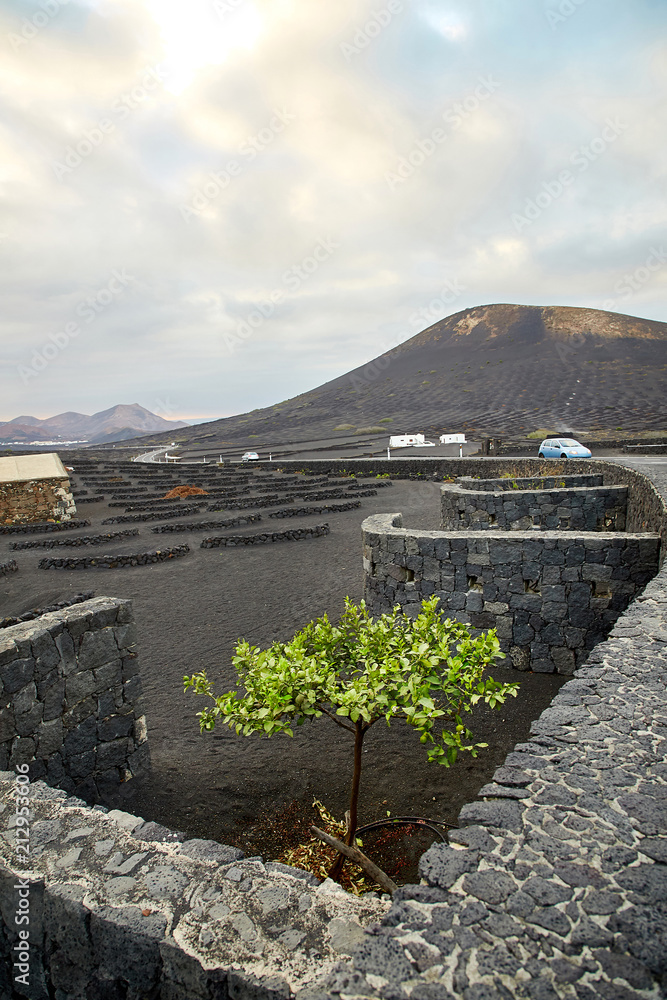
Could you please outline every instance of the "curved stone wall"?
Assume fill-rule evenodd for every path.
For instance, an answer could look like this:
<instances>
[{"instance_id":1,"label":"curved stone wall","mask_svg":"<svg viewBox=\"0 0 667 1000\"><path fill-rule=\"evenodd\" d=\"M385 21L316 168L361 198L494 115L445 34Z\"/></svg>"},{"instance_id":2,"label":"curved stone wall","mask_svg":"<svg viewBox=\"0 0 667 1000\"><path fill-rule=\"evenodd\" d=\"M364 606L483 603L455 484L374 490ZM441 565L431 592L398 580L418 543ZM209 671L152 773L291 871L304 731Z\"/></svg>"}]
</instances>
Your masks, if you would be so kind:
<instances>
[{"instance_id":1,"label":"curved stone wall","mask_svg":"<svg viewBox=\"0 0 667 1000\"><path fill-rule=\"evenodd\" d=\"M604 486L623 485L629 488L626 530L630 532L658 532L667 542L667 510L658 491L648 477L639 471L613 462L598 459L558 461L533 458L403 458L389 461L368 459L289 461L280 463L285 471L300 469L309 474L336 473L353 470L359 475L376 475L390 473L393 479L409 478L453 481L464 476L480 479L497 478L504 476L533 478L544 473L545 469L553 464L558 474L577 475L603 475ZM661 548L661 563L667 551L667 544Z\"/></svg>"},{"instance_id":2,"label":"curved stone wall","mask_svg":"<svg viewBox=\"0 0 667 1000\"><path fill-rule=\"evenodd\" d=\"M158 550L128 554L70 557L45 557L39 561L38 568L44 570L66 570L126 568L157 563L183 557L189 553L190 549L187 543Z\"/></svg>"},{"instance_id":3,"label":"curved stone wall","mask_svg":"<svg viewBox=\"0 0 667 1000\"><path fill-rule=\"evenodd\" d=\"M441 500L442 530L526 530L531 529L550 530L619 531L625 530L628 500L628 488L624 486L571 487L555 481L554 486L541 485L537 480L519 481L514 489L493 489L477 488L474 481L443 486ZM534 483L538 488L522 488L521 482Z\"/></svg>"},{"instance_id":4,"label":"curved stone wall","mask_svg":"<svg viewBox=\"0 0 667 1000\"><path fill-rule=\"evenodd\" d=\"M118 538L133 537L139 534L138 529L128 529L126 530L91 536L75 536L62 538L33 540L11 543L11 549L16 550L22 550L36 548L71 547L77 547L91 545L99 545Z\"/></svg>"},{"instance_id":5,"label":"curved stone wall","mask_svg":"<svg viewBox=\"0 0 667 1000\"><path fill-rule=\"evenodd\" d=\"M285 541L295 541L324 536L330 533L329 525L325 523L310 527L290 529L276 532L266 532L233 536L219 536L204 538L201 543L201 548L234 547L268 544Z\"/></svg>"},{"instance_id":6,"label":"curved stone wall","mask_svg":"<svg viewBox=\"0 0 667 1000\"><path fill-rule=\"evenodd\" d=\"M72 519L65 522L46 521L42 522L14 524L9 526L5 525L0 525L0 534L38 533L71 530L90 526L91 522L86 519Z\"/></svg>"},{"instance_id":7,"label":"curved stone wall","mask_svg":"<svg viewBox=\"0 0 667 1000\"><path fill-rule=\"evenodd\" d=\"M363 522L364 597L373 615L384 613L399 603L407 614L418 614L422 600L435 594L443 611L478 630L497 628L502 650L509 654L508 664L520 670L572 674L591 649L607 635L614 622L658 570L659 535L596 532L516 531L445 532L403 528L401 514L373 515Z\"/></svg>"},{"instance_id":8,"label":"curved stone wall","mask_svg":"<svg viewBox=\"0 0 667 1000\"><path fill-rule=\"evenodd\" d=\"M37 782L32 785L30 822L35 849L28 868L19 851L16 774L0 774L0 915L0 996L67 1000L287 1000L360 1000L497 1000L658 1000L667 989L667 694L667 568L648 584L532 727L529 741L516 747L475 802L464 807L449 845L434 845L421 860L422 884L401 887L391 901L348 897L326 882L317 888L308 874L239 856L226 846L196 841L124 813L93 809ZM22 945L18 920L27 898L30 908L31 990L11 980L10 959ZM665 509L651 486L635 510L654 533L664 523ZM545 543L548 531L530 537Z\"/></svg>"},{"instance_id":9,"label":"curved stone wall","mask_svg":"<svg viewBox=\"0 0 667 1000\"><path fill-rule=\"evenodd\" d=\"M326 997L375 997L482 1000L522 997L537 1000L657 1000L667 993L667 569L663 569L617 622L609 638L598 646L532 727L529 742L518 745L480 793L480 800L462 808L459 829L449 833L450 845L434 845L421 859L422 884L403 887L394 897L391 910L358 951L328 979Z\"/></svg>"}]
</instances>

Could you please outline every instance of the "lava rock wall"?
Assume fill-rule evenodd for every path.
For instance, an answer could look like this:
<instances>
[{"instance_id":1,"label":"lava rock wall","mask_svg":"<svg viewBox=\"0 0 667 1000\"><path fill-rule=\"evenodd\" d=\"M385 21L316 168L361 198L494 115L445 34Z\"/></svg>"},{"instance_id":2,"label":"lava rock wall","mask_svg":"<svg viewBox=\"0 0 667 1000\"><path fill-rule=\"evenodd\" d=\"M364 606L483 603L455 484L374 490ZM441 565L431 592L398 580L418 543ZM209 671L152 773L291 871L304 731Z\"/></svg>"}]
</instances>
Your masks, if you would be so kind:
<instances>
[{"instance_id":1,"label":"lava rock wall","mask_svg":"<svg viewBox=\"0 0 667 1000\"><path fill-rule=\"evenodd\" d=\"M483 489L477 489L474 480L468 485L446 485L442 488L441 507L443 530L527 530L531 529L550 530L621 531L625 530L629 488L623 486L525 489L497 490L493 492Z\"/></svg>"},{"instance_id":2,"label":"lava rock wall","mask_svg":"<svg viewBox=\"0 0 667 1000\"><path fill-rule=\"evenodd\" d=\"M408 614L418 614L422 600L436 594L443 611L481 631L496 627L502 650L509 654L508 664L517 669L572 674L598 642L602 641L634 597L658 571L659 535L600 532L511 531L448 532L403 529L401 514L372 515L363 522L364 597L373 615L381 614L399 603Z\"/></svg>"},{"instance_id":3,"label":"lava rock wall","mask_svg":"<svg viewBox=\"0 0 667 1000\"><path fill-rule=\"evenodd\" d=\"M131 602L102 596L9 628L0 631L0 678L3 706L0 710L0 770L28 763L32 779L40 778L91 801L97 800L102 789L115 785L140 770L148 761L148 749Z\"/></svg>"}]
</instances>

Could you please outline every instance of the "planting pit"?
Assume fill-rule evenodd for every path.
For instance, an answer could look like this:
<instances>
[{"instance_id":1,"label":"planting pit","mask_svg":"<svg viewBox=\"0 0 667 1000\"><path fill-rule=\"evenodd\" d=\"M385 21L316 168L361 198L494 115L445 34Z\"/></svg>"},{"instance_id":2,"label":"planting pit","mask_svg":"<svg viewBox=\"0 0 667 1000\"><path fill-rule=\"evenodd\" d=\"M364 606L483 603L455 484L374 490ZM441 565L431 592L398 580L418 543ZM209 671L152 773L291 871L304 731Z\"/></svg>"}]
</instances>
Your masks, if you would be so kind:
<instances>
[{"instance_id":1,"label":"planting pit","mask_svg":"<svg viewBox=\"0 0 667 1000\"><path fill-rule=\"evenodd\" d=\"M132 599L138 630L142 682L146 700L152 770L122 786L104 801L196 836L232 844L271 860L280 850L282 839L268 824L293 803L298 815L309 817L315 796L339 819L347 809L352 758L349 736L325 718L295 731L295 737L243 738L225 729L200 735L196 715L205 702L183 692L182 675L205 668L220 690L234 681L231 659L236 639L242 636L258 646L286 640L310 620L326 612L334 619L342 612L344 596L361 599L361 522L367 515L386 511L388 503L404 511L412 524L431 527L439 521L439 490L435 483L403 481L362 500L362 507L338 512L329 534L302 546L237 546L214 551L196 548L184 559L127 570L105 569L105 594ZM531 723L551 701L563 679L555 676L521 675L502 667L492 670L497 679L521 682L521 692L498 712L482 710L473 728L476 740L491 744L476 760L464 754L452 770L428 762L416 733L403 724L375 725L366 738L361 796L360 823L386 818L386 814L427 816L454 823L462 804L472 800L517 741L526 738ZM22 553L21 572L0 580L1 615L17 614L56 600L36 601L44 583L38 570L39 550ZM69 570L57 599L78 593L89 586L90 571ZM178 538L178 520L170 520L170 543L191 541L192 523L211 519L205 511L184 519L182 539ZM82 536L96 530L110 510L104 502L87 508L94 527L81 529ZM137 541L118 539L114 551L132 553ZM426 845L421 836L413 849L403 837L415 861ZM315 514L298 519L301 526L315 526L320 518ZM0 555L9 550L10 538L0 541ZM283 489L275 507L286 507ZM414 863L403 877L415 878ZM275 476L281 486L287 477Z\"/></svg>"}]
</instances>

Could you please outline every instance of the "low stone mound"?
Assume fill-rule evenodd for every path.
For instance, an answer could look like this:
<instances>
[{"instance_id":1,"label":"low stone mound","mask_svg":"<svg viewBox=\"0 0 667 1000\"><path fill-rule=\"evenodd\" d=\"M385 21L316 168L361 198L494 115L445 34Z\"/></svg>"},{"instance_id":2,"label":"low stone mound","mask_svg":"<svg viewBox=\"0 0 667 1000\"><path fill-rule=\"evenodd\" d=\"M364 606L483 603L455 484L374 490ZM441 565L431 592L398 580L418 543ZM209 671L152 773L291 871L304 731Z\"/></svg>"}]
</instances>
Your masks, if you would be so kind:
<instances>
[{"instance_id":1,"label":"low stone mound","mask_svg":"<svg viewBox=\"0 0 667 1000\"><path fill-rule=\"evenodd\" d=\"M66 538L35 540L11 543L11 549L16 550L22 550L36 548L50 548L58 546L65 546L74 547L90 545L98 545L118 538L138 536L139 532L136 528L92 536L78 536Z\"/></svg>"},{"instance_id":2,"label":"low stone mound","mask_svg":"<svg viewBox=\"0 0 667 1000\"><path fill-rule=\"evenodd\" d=\"M358 499L347 503L337 504L327 504L301 507L285 508L272 512L267 515L271 518L280 518L306 515L325 512L329 513L336 512L341 512L361 507L361 503Z\"/></svg>"},{"instance_id":3,"label":"low stone mound","mask_svg":"<svg viewBox=\"0 0 667 1000\"><path fill-rule=\"evenodd\" d=\"M9 525L0 525L0 534L33 533L47 532L69 530L90 526L90 520L84 519L75 519L65 522L55 522L48 521L44 522L24 523Z\"/></svg>"},{"instance_id":4,"label":"low stone mound","mask_svg":"<svg viewBox=\"0 0 667 1000\"><path fill-rule=\"evenodd\" d=\"M94 591L80 593L69 599L63 600L51 605L29 611L19 616L11 616L0 619L0 628L7 628L17 624L34 620L39 618L48 613L56 612L91 599L96 595Z\"/></svg>"},{"instance_id":5,"label":"low stone mound","mask_svg":"<svg viewBox=\"0 0 667 1000\"><path fill-rule=\"evenodd\" d=\"M151 531L155 533L160 533L204 530L208 531L234 527L261 521L261 515L255 514L236 517L214 521L207 521L157 525L152 527Z\"/></svg>"},{"instance_id":6,"label":"low stone mound","mask_svg":"<svg viewBox=\"0 0 667 1000\"><path fill-rule=\"evenodd\" d=\"M4 563L0 563L0 576L6 576L13 572L17 572L19 567L16 561L13 559Z\"/></svg>"},{"instance_id":7,"label":"low stone mound","mask_svg":"<svg viewBox=\"0 0 667 1000\"><path fill-rule=\"evenodd\" d=\"M147 565L153 563L157 563L184 556L191 551L189 545L184 544L160 550L131 554L73 557L48 557L39 561L38 568L46 570L53 569L63 569L74 570L91 568L96 569L112 569Z\"/></svg>"},{"instance_id":8,"label":"low stone mound","mask_svg":"<svg viewBox=\"0 0 667 1000\"><path fill-rule=\"evenodd\" d=\"M215 503L207 505L207 510L211 512L225 510L275 506L279 502L290 502L297 499L312 501L317 501L333 499L345 499L351 496L362 497L376 495L376 488L368 489L354 488L353 494L347 489L337 489L310 494L303 490L295 490L291 493L280 496L276 495L244 499L230 499L221 503Z\"/></svg>"},{"instance_id":9,"label":"low stone mound","mask_svg":"<svg viewBox=\"0 0 667 1000\"><path fill-rule=\"evenodd\" d=\"M189 506L174 510L158 510L141 513L118 515L101 520L102 525L118 523L127 523L140 522L149 520L182 517L199 513L200 509L199 505L195 506Z\"/></svg>"},{"instance_id":10,"label":"low stone mound","mask_svg":"<svg viewBox=\"0 0 667 1000\"><path fill-rule=\"evenodd\" d=\"M247 546L259 544L267 544L284 541L294 541L323 536L329 534L330 529L327 523L321 525L278 532L271 532L245 535L212 537L203 539L200 548Z\"/></svg>"}]
</instances>

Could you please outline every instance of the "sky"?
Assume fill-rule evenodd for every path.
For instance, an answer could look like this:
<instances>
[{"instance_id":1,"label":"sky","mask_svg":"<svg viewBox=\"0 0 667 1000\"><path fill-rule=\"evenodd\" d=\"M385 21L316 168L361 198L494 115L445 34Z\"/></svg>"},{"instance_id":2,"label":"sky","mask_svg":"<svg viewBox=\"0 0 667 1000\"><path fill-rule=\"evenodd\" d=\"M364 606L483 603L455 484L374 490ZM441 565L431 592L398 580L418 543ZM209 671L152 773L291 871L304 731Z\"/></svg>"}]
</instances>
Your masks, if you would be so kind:
<instances>
[{"instance_id":1,"label":"sky","mask_svg":"<svg viewBox=\"0 0 667 1000\"><path fill-rule=\"evenodd\" d=\"M134 401L169 419L208 419L247 411L297 395L370 360L440 319L465 308L496 302L593 307L667 322L667 29L667 2L657 0L147 0L0 0L0 420L27 414L43 418L68 410L90 413Z\"/></svg>"}]
</instances>

